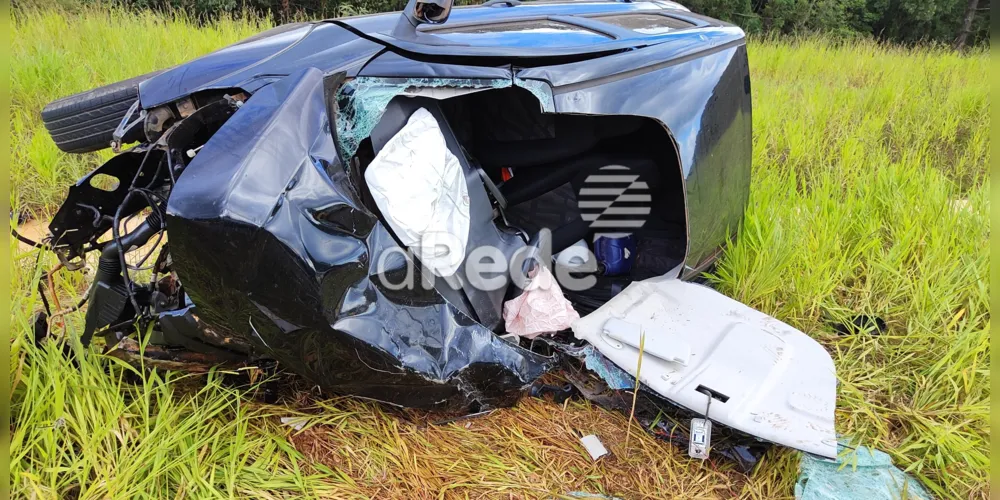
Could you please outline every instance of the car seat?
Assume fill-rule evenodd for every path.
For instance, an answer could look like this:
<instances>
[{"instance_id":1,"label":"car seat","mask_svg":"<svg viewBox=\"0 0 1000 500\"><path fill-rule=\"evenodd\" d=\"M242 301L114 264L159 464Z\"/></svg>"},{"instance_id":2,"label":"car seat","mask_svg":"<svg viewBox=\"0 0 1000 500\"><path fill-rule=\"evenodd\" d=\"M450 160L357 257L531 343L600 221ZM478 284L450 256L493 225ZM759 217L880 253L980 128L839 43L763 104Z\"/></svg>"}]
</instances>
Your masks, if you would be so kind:
<instances>
[{"instance_id":1,"label":"car seat","mask_svg":"<svg viewBox=\"0 0 1000 500\"><path fill-rule=\"evenodd\" d=\"M435 118L444 137L446 145L450 151L460 162L465 175L469 198L470 229L466 247L466 256L455 276L459 279L434 277L434 287L448 302L490 329L496 329L502 320L502 306L507 291L505 287L495 290L480 290L465 280L468 254L478 247L489 246L499 249L509 262L516 252L526 246L526 242L516 230L494 222L495 216L494 204L484 182L489 182L488 178L470 163L442 111L437 100L423 97L397 96L390 101L381 119L369 136L376 155L406 124L409 118L415 111L424 108ZM509 279L509 270L504 270L503 274Z\"/></svg>"}]
</instances>

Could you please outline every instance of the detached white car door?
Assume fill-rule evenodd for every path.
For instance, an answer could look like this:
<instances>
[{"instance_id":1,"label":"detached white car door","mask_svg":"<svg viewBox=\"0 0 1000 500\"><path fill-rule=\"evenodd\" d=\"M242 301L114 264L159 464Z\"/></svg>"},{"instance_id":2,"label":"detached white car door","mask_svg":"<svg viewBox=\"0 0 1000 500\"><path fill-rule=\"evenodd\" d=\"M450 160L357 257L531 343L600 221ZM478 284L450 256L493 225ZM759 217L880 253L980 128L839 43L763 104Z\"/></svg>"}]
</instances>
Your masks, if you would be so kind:
<instances>
[{"instance_id":1,"label":"detached white car door","mask_svg":"<svg viewBox=\"0 0 1000 500\"><path fill-rule=\"evenodd\" d=\"M762 439L828 458L835 458L837 449L834 419L836 392L836 375L832 359L822 346L807 335L776 319L701 285L660 277L634 283L600 308L572 324L575 336L588 341L604 355L635 377L638 364L640 337L645 336L641 369L638 377L643 383L671 401L720 423Z\"/></svg>"}]
</instances>

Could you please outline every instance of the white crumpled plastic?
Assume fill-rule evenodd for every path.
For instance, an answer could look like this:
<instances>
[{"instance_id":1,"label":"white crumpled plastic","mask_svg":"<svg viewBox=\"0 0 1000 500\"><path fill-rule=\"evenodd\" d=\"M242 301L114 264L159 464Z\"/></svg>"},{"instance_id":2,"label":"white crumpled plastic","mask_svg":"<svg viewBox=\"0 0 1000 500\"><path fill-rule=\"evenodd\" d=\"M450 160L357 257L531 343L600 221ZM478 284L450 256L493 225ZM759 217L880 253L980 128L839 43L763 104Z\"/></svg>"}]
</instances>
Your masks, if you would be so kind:
<instances>
[{"instance_id":1,"label":"white crumpled plastic","mask_svg":"<svg viewBox=\"0 0 1000 500\"><path fill-rule=\"evenodd\" d=\"M390 139L367 168L365 179L376 204L389 225L402 242L414 252L424 266L439 276L446 277L454 275L464 261L470 226L470 203L463 169L458 159L448 149L437 120L426 109L422 108L413 113L404 127Z\"/></svg>"},{"instance_id":2,"label":"white crumpled plastic","mask_svg":"<svg viewBox=\"0 0 1000 500\"><path fill-rule=\"evenodd\" d=\"M552 333L570 328L573 322L580 319L579 314L564 296L559 285L548 268L540 265L534 271L527 286L521 295L504 303L503 315L506 329L509 334L531 338L544 333Z\"/></svg>"}]
</instances>

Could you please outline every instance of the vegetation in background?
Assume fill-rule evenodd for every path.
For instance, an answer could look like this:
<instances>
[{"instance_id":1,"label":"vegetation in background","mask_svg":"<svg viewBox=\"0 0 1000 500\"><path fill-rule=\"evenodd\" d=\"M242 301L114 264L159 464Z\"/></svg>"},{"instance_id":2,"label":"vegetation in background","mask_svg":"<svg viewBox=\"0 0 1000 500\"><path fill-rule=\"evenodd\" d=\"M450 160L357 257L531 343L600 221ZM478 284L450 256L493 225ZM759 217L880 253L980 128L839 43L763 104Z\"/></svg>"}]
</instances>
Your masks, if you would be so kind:
<instances>
[{"instance_id":1,"label":"vegetation in background","mask_svg":"<svg viewBox=\"0 0 1000 500\"><path fill-rule=\"evenodd\" d=\"M680 0L693 11L739 25L751 34L788 34L823 33L828 36L847 37L865 36L899 43L934 42L956 46L989 44L989 14L990 0ZM402 10L407 0L13 0L15 8L46 8L55 7L74 10L98 6L112 6L173 12L184 12L199 19L212 19L227 15L272 15L282 22L304 18L326 18ZM456 0L457 5L484 3L477 0Z\"/></svg>"},{"instance_id":2,"label":"vegetation in background","mask_svg":"<svg viewBox=\"0 0 1000 500\"><path fill-rule=\"evenodd\" d=\"M695 11L739 25L750 33L795 34L822 32L828 35L847 37L864 35L898 43L937 42L961 47L968 43L989 44L989 0L682 0L681 3ZM955 44L963 32L967 34L960 44ZM967 26L964 19L970 12L972 16Z\"/></svg>"},{"instance_id":3,"label":"vegetation in background","mask_svg":"<svg viewBox=\"0 0 1000 500\"><path fill-rule=\"evenodd\" d=\"M713 279L720 290L816 337L833 355L839 374L837 428L850 441L882 449L941 498L987 498L989 466L989 179L988 57L984 50L962 55L943 48L897 48L862 40L834 43L817 38L758 38L749 42L754 102L754 173L750 205L739 240L727 250ZM34 346L30 315L41 306L34 291L41 273L57 262L11 241L14 273L12 302L10 483L15 497L241 496L267 498L310 496L417 498L498 492L516 497L548 497L579 491L639 497L791 497L798 453L775 447L749 477L736 474L724 462L688 460L685 451L636 433L625 449L626 417L574 401L561 406L532 399L485 417L438 426L428 424L419 412L396 412L350 398L327 400L304 394L300 401L272 407L256 400L251 391L228 388L216 374L198 376L137 371L95 351L67 360L60 342ZM202 26L186 17L86 10L73 16L51 10L15 13L12 23L12 207L26 218L45 218L58 206L68 186L109 154L67 155L58 151L40 123L38 110L51 99L181 62L264 29L272 21L220 18ZM830 326L859 314L877 315L888 323L883 334L837 335ZM75 301L85 284L82 274L59 271L53 281L64 305ZM579 436L596 432L614 455L594 464L578 443ZM82 328L82 313L76 313L54 332L73 338ZM279 417L297 417L301 432L281 423Z\"/></svg>"}]
</instances>

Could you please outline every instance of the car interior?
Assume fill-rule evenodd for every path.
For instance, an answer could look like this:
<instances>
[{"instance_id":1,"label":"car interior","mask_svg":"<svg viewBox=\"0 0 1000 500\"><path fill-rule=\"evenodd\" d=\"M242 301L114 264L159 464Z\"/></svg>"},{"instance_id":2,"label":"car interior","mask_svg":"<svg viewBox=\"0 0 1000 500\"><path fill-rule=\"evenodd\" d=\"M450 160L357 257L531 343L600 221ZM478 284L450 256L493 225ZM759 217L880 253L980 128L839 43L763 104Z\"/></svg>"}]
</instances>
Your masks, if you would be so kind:
<instances>
[{"instance_id":1,"label":"car interior","mask_svg":"<svg viewBox=\"0 0 1000 500\"><path fill-rule=\"evenodd\" d=\"M567 269L572 273L590 273L598 283L585 291L562 290L581 315L597 308L634 281L665 274L684 261L686 242L683 183L674 145L667 131L653 119L634 116L597 116L544 113L537 99L525 89L512 87L479 91L439 100L427 97L397 96L389 102L381 119L355 154L356 178L361 180L368 165L417 109L427 109L438 122L449 149L461 162L469 189L471 224L467 253L477 246L489 245L500 249L508 259L525 247L550 247L553 256L575 245L592 250L596 239L606 234L627 235L634 244L627 253L629 264L625 269L610 270L599 265ZM517 286L486 292L468 284L436 278L435 287L448 301L493 330L503 329L502 304L521 291ZM643 211L641 225L628 219L607 224L606 208L591 214L584 199L596 192L597 201L586 200L603 206L630 207ZM616 179L608 174L628 173L627 182L594 184L595 179ZM364 182L359 182L366 205L379 213ZM553 266L578 264L555 259Z\"/></svg>"}]
</instances>

